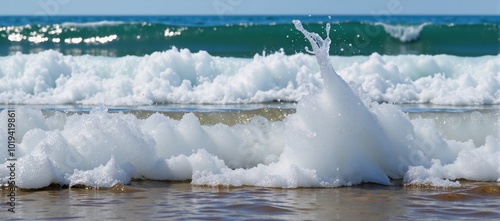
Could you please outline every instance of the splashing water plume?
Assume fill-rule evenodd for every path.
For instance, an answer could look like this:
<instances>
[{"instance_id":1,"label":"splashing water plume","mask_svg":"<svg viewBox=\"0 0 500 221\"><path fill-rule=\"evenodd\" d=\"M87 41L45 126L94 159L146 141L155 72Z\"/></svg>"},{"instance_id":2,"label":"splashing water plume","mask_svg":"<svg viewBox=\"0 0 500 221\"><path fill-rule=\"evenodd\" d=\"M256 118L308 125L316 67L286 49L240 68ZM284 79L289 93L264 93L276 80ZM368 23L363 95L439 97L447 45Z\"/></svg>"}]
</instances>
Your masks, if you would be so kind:
<instances>
[{"instance_id":1,"label":"splashing water plume","mask_svg":"<svg viewBox=\"0 0 500 221\"><path fill-rule=\"evenodd\" d=\"M331 187L358 184L362 182L371 182L388 185L390 181L386 174L392 174L400 178L403 174L393 169L398 166L390 163L386 158L397 158L393 154L398 153L389 149L392 145L390 140L386 135L375 114L371 113L365 105L370 105L363 101L335 71L328 57L328 51L330 46L329 29L329 23L326 27L327 36L324 40L317 34L306 31L302 26L300 21L294 20L295 27L311 42L313 51L305 50L315 55L318 61L324 83L324 89L318 93L309 95L298 102L296 114L289 116L286 121L285 142L285 148L278 162L268 165L260 165L252 169L230 171L223 174L217 174L193 178L193 184L251 185L289 187L307 186L314 187ZM244 177L254 176L258 174L264 179L252 180L245 180ZM217 181L224 180L224 182L213 182Z\"/></svg>"},{"instance_id":2,"label":"splashing water plume","mask_svg":"<svg viewBox=\"0 0 500 221\"><path fill-rule=\"evenodd\" d=\"M277 162L266 165L261 164L249 169L222 170L216 173L194 173L192 183L199 185L227 185L238 186L245 185L279 187L333 187L359 184L365 182L371 182L386 185L392 184L389 178L398 179L404 178L405 183L415 185L456 186L460 183L447 180L460 177L473 179L494 180L499 177L498 171L488 170L476 176L466 173L477 166L475 164L464 166L460 155L470 156L470 150L479 158L486 158L490 164L482 166L500 168L494 159L500 159L500 155L486 156L481 153L490 149L499 139L487 138L487 145L475 149L472 141L464 142L444 139L431 120L418 119L411 121L408 116L395 106L390 104L379 104L368 99L359 88L359 86L351 84L352 88L335 72L328 56L330 44L329 33L329 25L326 26L327 36L324 40L317 34L306 31L298 20L292 21L298 30L302 32L312 45L313 51L305 50L315 55L319 64L324 84L323 90L308 95L298 102L295 114L288 116L285 122L285 147Z\"/></svg>"}]
</instances>

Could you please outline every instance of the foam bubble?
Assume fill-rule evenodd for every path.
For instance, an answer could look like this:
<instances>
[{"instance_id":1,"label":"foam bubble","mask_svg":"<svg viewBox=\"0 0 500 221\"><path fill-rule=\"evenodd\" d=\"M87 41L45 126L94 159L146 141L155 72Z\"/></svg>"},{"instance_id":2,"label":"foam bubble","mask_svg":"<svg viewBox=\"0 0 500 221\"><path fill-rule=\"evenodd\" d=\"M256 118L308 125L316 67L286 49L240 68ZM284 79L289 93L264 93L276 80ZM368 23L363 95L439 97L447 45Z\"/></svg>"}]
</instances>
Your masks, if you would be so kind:
<instances>
[{"instance_id":1,"label":"foam bubble","mask_svg":"<svg viewBox=\"0 0 500 221\"><path fill-rule=\"evenodd\" d=\"M114 159L113 156L105 165L101 165L91 170L82 171L77 169L76 168L72 174L66 174L65 181L67 183L69 183L69 186L73 186L80 185L92 187L111 187L119 183L124 184L130 183L131 176L121 168Z\"/></svg>"},{"instance_id":2,"label":"foam bubble","mask_svg":"<svg viewBox=\"0 0 500 221\"><path fill-rule=\"evenodd\" d=\"M433 160L433 163L431 167L418 166L410 167L408 172L406 174L404 180L407 183L417 185L426 185L450 187L459 186L459 181L452 182L449 180L465 179L479 181L500 181L500 143L499 139L491 136L487 136L485 144L486 145L475 148L465 148L461 150L453 161L448 163L441 162L440 160Z\"/></svg>"},{"instance_id":3,"label":"foam bubble","mask_svg":"<svg viewBox=\"0 0 500 221\"><path fill-rule=\"evenodd\" d=\"M21 188L28 188L33 189L46 187L53 183L59 183L61 174L57 167L51 159L46 155L37 154L33 155L26 155L18 159L16 163L17 164L18 172L15 177L16 185ZM10 164L10 162L4 163L4 168ZM8 173L7 169L4 173Z\"/></svg>"}]
</instances>

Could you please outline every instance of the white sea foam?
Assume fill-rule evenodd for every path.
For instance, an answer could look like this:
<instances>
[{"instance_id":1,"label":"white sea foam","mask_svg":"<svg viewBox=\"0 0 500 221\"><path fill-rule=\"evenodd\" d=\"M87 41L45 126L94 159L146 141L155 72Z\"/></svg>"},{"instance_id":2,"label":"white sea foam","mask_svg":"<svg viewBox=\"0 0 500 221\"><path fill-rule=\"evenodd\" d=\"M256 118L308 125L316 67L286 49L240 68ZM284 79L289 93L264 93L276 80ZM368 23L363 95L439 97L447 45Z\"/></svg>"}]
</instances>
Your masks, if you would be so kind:
<instances>
[{"instance_id":1,"label":"white sea foam","mask_svg":"<svg viewBox=\"0 0 500 221\"><path fill-rule=\"evenodd\" d=\"M271 122L262 117L255 117L249 124L227 125L202 125L193 114L187 114L180 120L173 120L160 114L155 114L145 119L139 119L132 114L110 113L102 106L94 109L88 114L67 114L58 112L46 117L41 111L22 107L16 108L16 126L17 156L16 183L20 188L41 188L53 183L63 184L108 187L118 183L128 183L132 178L162 180L190 180L197 185L223 185L240 186L245 185L292 188L297 187L333 187L371 182L387 185L391 183L390 178L403 179L406 184L441 186L447 187L460 185L455 179L463 179L487 181L500 181L500 141L498 136L487 135L483 145L476 145L473 140L459 141L445 138L434 120L423 118L411 119L394 105L373 103L356 84L347 84L334 71L327 56L329 38L323 40L317 34L305 32L296 20L297 28L302 31L311 42L320 67L325 86L304 96L297 105L297 112L281 122ZM161 53L153 56L160 56L186 72L193 73L197 70L205 74L188 76L190 82L202 85L211 77L214 63L194 62L189 67L185 63L207 59L218 60L203 53L193 54L187 51L173 51L175 62L167 59L174 59ZM54 52L46 52L54 58L49 68L64 70L72 74L72 57L64 57ZM283 66L283 58L305 60L311 57L302 55L288 56L275 53L278 63L268 66L270 62L260 62L263 72L274 73L266 68ZM1 183L6 184L10 174L7 151L1 151L0 159L5 159L0 167ZM115 59L104 59L102 67L111 70L130 63L138 58L126 57L121 65L109 63ZM3 123L0 127L0 143L7 143L7 126ZM367 66L383 62L382 56L375 55L367 59ZM128 71L123 71L114 76L110 74L103 79L126 78ZM139 79L150 82L156 72L152 70ZM177 85L188 84L172 75L166 74L167 79L173 78ZM248 82L268 83L257 79L265 76L242 75L241 77L257 77ZM7 122L7 109L0 112L0 122ZM374 70L390 71L397 70L389 65ZM247 64L243 67L255 69L260 63ZM141 66L145 68L157 68L152 62ZM43 77L51 77L50 71L42 72ZM82 77L80 83L93 81ZM208 68L197 64L212 64ZM228 73L216 76L235 76ZM120 85L115 85L114 89L121 90ZM87 67L90 72L96 67Z\"/></svg>"},{"instance_id":2,"label":"white sea foam","mask_svg":"<svg viewBox=\"0 0 500 221\"><path fill-rule=\"evenodd\" d=\"M203 51L195 53L185 49L174 49L140 57L129 56L118 58L86 56L65 56L55 51L46 51L31 55L17 54L0 59L0 103L39 104L86 104L131 105L159 103L231 103L267 102L275 100L298 101L308 94L321 90L323 86L320 73L315 60L312 56L304 54L289 55L279 52L267 56L255 55L252 59L214 57ZM500 56L460 57L445 55L428 56L418 55L381 56L377 53L370 56L340 57L336 56L330 57L338 73L345 81L360 84L372 100L399 103L426 103L446 105L467 105L500 104L500 94L498 88L500 81Z\"/></svg>"},{"instance_id":3,"label":"white sea foam","mask_svg":"<svg viewBox=\"0 0 500 221\"><path fill-rule=\"evenodd\" d=\"M18 145L16 152L18 159L17 184L23 188L41 188L53 183L72 185L102 186L107 187L117 183L127 183L133 178L180 180L190 179L194 171L212 171L224 168L250 168L262 163L271 163L277 160L283 149L283 136L284 126L282 122L271 122L262 117L255 117L249 124L232 126L222 125L201 125L193 114L187 114L179 122L156 113L143 121L130 114L109 114L105 110L94 109L90 114L78 115L67 115L59 112L47 118L38 110L20 107L16 109L18 127L16 131L16 138ZM0 177L8 177L6 151L2 151L1 156L2 162L6 165L0 169ZM0 141L6 143L6 128L2 124ZM0 121L6 122L7 113L5 109L1 114Z\"/></svg>"},{"instance_id":4,"label":"white sea foam","mask_svg":"<svg viewBox=\"0 0 500 221\"><path fill-rule=\"evenodd\" d=\"M162 180L191 180L196 185L248 185L282 187L332 187L370 181L385 184L389 182L387 177L402 178L409 184L457 186L458 182L448 181L460 178L485 181L497 181L500 177L500 139L486 131L482 145L476 145L477 140L457 141L444 137L443 131L454 129L452 124L447 128L438 127L432 119L418 118L410 120L394 106L386 104L373 106L369 109L383 130L372 132L376 135L371 138L353 132L367 133L360 130L369 123L354 120L348 116L340 116L326 112L331 118L324 118L325 109L321 107L306 108L324 98L322 94L300 105L298 114L282 122L271 122L261 117L256 117L248 124L229 126L221 124L213 125L201 125L195 115L189 114L177 122L158 113L146 119L137 119L133 114L108 113L104 110L94 109L90 114L74 115L58 112L50 116L43 115L41 111L22 107L16 108L18 126L16 131L17 151L16 185L23 188L41 188L53 183L59 184L109 187L117 183L128 183L132 178ZM1 151L0 181L6 184L10 173L8 168L7 151ZM6 127L4 123L0 127L0 142L6 143ZM372 142L383 139L389 144L382 148ZM6 122L7 114L6 109L0 113L0 122ZM470 119L462 121L463 125L478 123ZM324 107L332 108L337 105L330 103ZM479 127L490 125L484 121Z\"/></svg>"}]
</instances>

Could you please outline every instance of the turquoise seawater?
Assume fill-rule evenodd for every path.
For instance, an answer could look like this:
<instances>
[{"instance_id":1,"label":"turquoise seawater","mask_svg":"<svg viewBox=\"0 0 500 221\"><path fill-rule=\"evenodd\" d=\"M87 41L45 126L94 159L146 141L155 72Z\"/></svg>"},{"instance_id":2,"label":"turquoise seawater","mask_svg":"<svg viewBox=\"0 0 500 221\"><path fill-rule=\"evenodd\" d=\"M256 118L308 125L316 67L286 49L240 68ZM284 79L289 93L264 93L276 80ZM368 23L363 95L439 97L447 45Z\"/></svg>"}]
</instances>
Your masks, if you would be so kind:
<instances>
[{"instance_id":1,"label":"turquoise seawater","mask_svg":"<svg viewBox=\"0 0 500 221\"><path fill-rule=\"evenodd\" d=\"M369 55L375 52L383 55L424 54L432 55L441 54L465 56L497 55L500 50L500 19L496 16L392 16L388 17L368 16L215 16L69 16L58 17L0 17L0 56L10 55L17 52L33 53L49 49L57 50L66 55L80 55L85 54L110 56L143 55L166 50L172 47L185 48L195 52L201 50L208 51L211 55L235 57L251 57L257 54L277 52L282 49L288 54L300 53L307 44L300 34L296 32L291 23L292 19L300 19L310 31L321 32L325 22L332 23L332 40L337 43L332 45L330 54L346 56L359 55Z\"/></svg>"}]
</instances>

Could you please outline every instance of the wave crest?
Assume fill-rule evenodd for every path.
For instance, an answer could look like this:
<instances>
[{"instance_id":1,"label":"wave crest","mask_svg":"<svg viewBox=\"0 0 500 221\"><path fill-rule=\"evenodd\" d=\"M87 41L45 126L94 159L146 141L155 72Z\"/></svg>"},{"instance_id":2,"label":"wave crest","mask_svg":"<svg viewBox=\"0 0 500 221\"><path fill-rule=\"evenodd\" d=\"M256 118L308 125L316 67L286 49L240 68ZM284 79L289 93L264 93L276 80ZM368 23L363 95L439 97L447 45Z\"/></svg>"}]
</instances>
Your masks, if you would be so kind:
<instances>
[{"instance_id":1,"label":"wave crest","mask_svg":"<svg viewBox=\"0 0 500 221\"><path fill-rule=\"evenodd\" d=\"M87 22L65 22L60 25L63 27L90 27L109 26L113 26L127 24L126 22L120 21L111 21L103 20L105 21Z\"/></svg>"},{"instance_id":2,"label":"wave crest","mask_svg":"<svg viewBox=\"0 0 500 221\"><path fill-rule=\"evenodd\" d=\"M393 25L387 24L380 22L375 23L375 25L378 25L383 26L384 30L392 37L398 39L402 42L409 42L417 40L419 38L420 34L425 26L429 25L431 23L424 23L416 26L398 25Z\"/></svg>"},{"instance_id":3,"label":"wave crest","mask_svg":"<svg viewBox=\"0 0 500 221\"><path fill-rule=\"evenodd\" d=\"M208 103L215 104L271 102L276 100L287 101L298 101L308 94L321 90L324 85L313 56L300 53L293 55L287 55L282 51L267 55L256 55L252 58L224 58L211 55L204 51L194 53L186 49L173 49L144 56L131 56L116 58L92 56L66 56L58 52L50 50L35 54L18 54L0 58L0 103L33 104L73 104L138 105L158 103ZM392 56L373 54L369 56L346 57L336 56L330 57L343 79L348 82L352 81L361 85L371 99L381 102L404 103L425 103L445 105L467 105L500 104L500 94L497 89L500 79L497 75L500 71L499 56L487 56L471 58L446 55L429 56L425 55L404 55Z\"/></svg>"}]
</instances>

